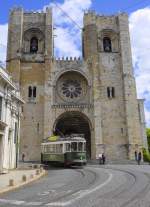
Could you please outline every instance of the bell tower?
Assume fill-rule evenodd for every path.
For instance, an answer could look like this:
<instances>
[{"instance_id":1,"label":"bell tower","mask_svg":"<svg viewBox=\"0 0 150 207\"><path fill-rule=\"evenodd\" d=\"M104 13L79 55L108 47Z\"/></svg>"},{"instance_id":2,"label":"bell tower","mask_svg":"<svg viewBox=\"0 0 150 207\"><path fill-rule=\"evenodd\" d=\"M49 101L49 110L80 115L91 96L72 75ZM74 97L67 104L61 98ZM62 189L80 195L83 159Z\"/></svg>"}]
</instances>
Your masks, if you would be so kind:
<instances>
[{"instance_id":1,"label":"bell tower","mask_svg":"<svg viewBox=\"0 0 150 207\"><path fill-rule=\"evenodd\" d=\"M45 11L37 12L29 12L25 11L21 8L16 8L11 11L10 15L9 24L8 36L7 59L7 68L11 75L13 80L21 91L21 95L25 103L22 110L23 114L21 122L21 129L20 152L25 154L27 160L40 160L40 146L43 138L44 130L44 120L43 116L44 112L44 102L45 98L44 94L46 73L51 70L51 65L53 53L53 36L52 11L49 7Z\"/></svg>"},{"instance_id":2,"label":"bell tower","mask_svg":"<svg viewBox=\"0 0 150 207\"><path fill-rule=\"evenodd\" d=\"M50 59L53 55L53 42L52 33L53 29L52 22L52 10L48 7L45 12L27 12L25 11L21 8L16 8L11 11L10 15L9 24L8 35L7 58L7 67L11 74L15 82L19 82L20 76L20 63L23 62L44 63L47 58Z\"/></svg>"},{"instance_id":3,"label":"bell tower","mask_svg":"<svg viewBox=\"0 0 150 207\"><path fill-rule=\"evenodd\" d=\"M90 63L90 69L93 76L93 89L94 115L95 123L99 123L99 127L95 126L96 154L105 152L109 160L110 159L118 159L119 156L122 159L133 159L135 150L141 150L145 139L145 135L140 135L145 133L142 127L142 122L140 118L140 114L143 109L139 104L139 100L137 100L135 80L132 67L132 60L130 40L128 17L126 13L122 13L110 16L98 15L92 11L90 11L84 14L83 43L83 58Z\"/></svg>"}]
</instances>

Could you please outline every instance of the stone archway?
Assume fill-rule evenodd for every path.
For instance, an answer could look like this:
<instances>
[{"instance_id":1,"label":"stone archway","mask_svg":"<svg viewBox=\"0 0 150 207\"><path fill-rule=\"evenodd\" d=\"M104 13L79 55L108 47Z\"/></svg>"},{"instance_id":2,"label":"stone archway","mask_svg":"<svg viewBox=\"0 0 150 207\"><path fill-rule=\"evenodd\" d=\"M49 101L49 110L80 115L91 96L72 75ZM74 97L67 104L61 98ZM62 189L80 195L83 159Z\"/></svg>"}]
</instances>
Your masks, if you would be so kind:
<instances>
[{"instance_id":1,"label":"stone archway","mask_svg":"<svg viewBox=\"0 0 150 207\"><path fill-rule=\"evenodd\" d=\"M54 127L54 131L61 136L64 135L69 135L73 133L78 134L84 134L85 140L86 138L87 146L86 148L87 152L87 159L90 159L91 157L91 128L89 119L82 113L77 111L72 111L70 112L66 112L59 116L55 122Z\"/></svg>"}]
</instances>

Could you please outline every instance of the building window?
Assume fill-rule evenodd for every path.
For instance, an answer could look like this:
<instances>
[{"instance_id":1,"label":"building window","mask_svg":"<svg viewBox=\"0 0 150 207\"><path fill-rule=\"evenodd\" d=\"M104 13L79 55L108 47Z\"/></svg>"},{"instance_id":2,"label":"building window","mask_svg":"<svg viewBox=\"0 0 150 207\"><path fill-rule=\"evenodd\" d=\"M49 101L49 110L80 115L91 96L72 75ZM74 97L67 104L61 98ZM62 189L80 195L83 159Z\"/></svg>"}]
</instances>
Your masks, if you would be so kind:
<instances>
[{"instance_id":1,"label":"building window","mask_svg":"<svg viewBox=\"0 0 150 207\"><path fill-rule=\"evenodd\" d=\"M103 40L103 48L105 52L111 52L112 51L111 40L110 38L106 37L104 37Z\"/></svg>"},{"instance_id":2,"label":"building window","mask_svg":"<svg viewBox=\"0 0 150 207\"><path fill-rule=\"evenodd\" d=\"M36 37L32 37L30 41L30 52L33 53L37 53L38 49L38 39Z\"/></svg>"},{"instance_id":3,"label":"building window","mask_svg":"<svg viewBox=\"0 0 150 207\"><path fill-rule=\"evenodd\" d=\"M36 86L29 86L28 89L28 96L30 99L35 98L36 98L36 93L37 89L36 91Z\"/></svg>"},{"instance_id":4,"label":"building window","mask_svg":"<svg viewBox=\"0 0 150 207\"><path fill-rule=\"evenodd\" d=\"M33 97L36 98L36 87L34 85L33 90Z\"/></svg>"},{"instance_id":5,"label":"building window","mask_svg":"<svg viewBox=\"0 0 150 207\"><path fill-rule=\"evenodd\" d=\"M107 87L107 94L108 98L114 98L115 96L115 88L113 87Z\"/></svg>"},{"instance_id":6,"label":"building window","mask_svg":"<svg viewBox=\"0 0 150 207\"><path fill-rule=\"evenodd\" d=\"M37 131L39 134L39 123L37 123Z\"/></svg>"},{"instance_id":7,"label":"building window","mask_svg":"<svg viewBox=\"0 0 150 207\"><path fill-rule=\"evenodd\" d=\"M0 97L0 120L2 120L2 97Z\"/></svg>"},{"instance_id":8,"label":"building window","mask_svg":"<svg viewBox=\"0 0 150 207\"><path fill-rule=\"evenodd\" d=\"M32 88L33 87L29 86L28 91L28 97L31 98L32 96Z\"/></svg>"}]
</instances>

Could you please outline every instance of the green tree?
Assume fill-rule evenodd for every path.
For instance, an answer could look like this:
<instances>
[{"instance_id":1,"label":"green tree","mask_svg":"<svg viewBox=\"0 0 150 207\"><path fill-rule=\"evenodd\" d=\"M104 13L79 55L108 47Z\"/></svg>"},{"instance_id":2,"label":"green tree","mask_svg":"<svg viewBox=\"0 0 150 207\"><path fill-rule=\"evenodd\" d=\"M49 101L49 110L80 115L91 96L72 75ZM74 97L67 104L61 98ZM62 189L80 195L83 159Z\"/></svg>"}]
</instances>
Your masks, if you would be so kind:
<instances>
[{"instance_id":1,"label":"green tree","mask_svg":"<svg viewBox=\"0 0 150 207\"><path fill-rule=\"evenodd\" d=\"M148 143L148 147L150 151L150 128L147 128L146 131Z\"/></svg>"}]
</instances>

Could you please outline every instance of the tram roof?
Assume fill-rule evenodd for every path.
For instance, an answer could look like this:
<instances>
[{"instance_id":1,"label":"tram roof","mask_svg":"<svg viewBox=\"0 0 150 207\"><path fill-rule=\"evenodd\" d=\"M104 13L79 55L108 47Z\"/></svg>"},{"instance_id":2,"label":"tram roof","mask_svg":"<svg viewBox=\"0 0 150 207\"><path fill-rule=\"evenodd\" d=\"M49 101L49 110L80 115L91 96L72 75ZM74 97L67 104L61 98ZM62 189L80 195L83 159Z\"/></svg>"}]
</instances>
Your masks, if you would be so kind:
<instances>
[{"instance_id":1,"label":"tram roof","mask_svg":"<svg viewBox=\"0 0 150 207\"><path fill-rule=\"evenodd\" d=\"M75 136L67 136L63 137L57 136L49 137L44 140L43 139L43 143L49 143L47 142L52 143L64 141L63 142L77 141L81 141L85 142L86 141L84 137L83 136L75 135L77 136L73 135Z\"/></svg>"}]
</instances>

